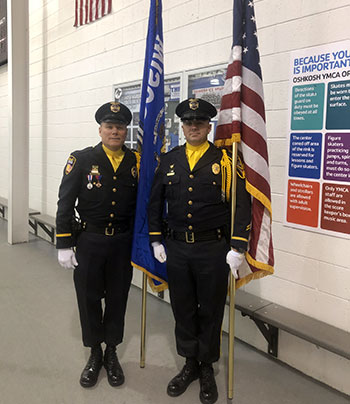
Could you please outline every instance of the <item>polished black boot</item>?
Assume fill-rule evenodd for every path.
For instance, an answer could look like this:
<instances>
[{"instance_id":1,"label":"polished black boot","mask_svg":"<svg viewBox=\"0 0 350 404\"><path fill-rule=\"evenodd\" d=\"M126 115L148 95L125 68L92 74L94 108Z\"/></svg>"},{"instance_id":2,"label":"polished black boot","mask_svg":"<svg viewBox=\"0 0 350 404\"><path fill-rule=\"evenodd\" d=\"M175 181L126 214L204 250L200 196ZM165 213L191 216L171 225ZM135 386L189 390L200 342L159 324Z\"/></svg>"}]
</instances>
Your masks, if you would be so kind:
<instances>
[{"instance_id":1,"label":"polished black boot","mask_svg":"<svg viewBox=\"0 0 350 404\"><path fill-rule=\"evenodd\" d=\"M199 375L199 365L198 361L192 358L187 358L184 366L180 373L173 378L169 383L167 387L167 394L172 397L176 397L184 393L187 388L194 380L198 379Z\"/></svg>"},{"instance_id":2,"label":"polished black boot","mask_svg":"<svg viewBox=\"0 0 350 404\"><path fill-rule=\"evenodd\" d=\"M109 384L114 387L119 386L123 384L125 380L124 374L118 359L116 352L116 346L107 346L105 351L104 358L104 366L107 372L107 376Z\"/></svg>"},{"instance_id":3,"label":"polished black boot","mask_svg":"<svg viewBox=\"0 0 350 404\"><path fill-rule=\"evenodd\" d=\"M216 402L218 398L218 394L217 387L214 375L214 371L212 365L207 363L202 362L200 366L199 374L200 382L200 393L199 397L202 404L212 404Z\"/></svg>"},{"instance_id":4,"label":"polished black boot","mask_svg":"<svg viewBox=\"0 0 350 404\"><path fill-rule=\"evenodd\" d=\"M86 388L93 387L96 383L98 379L99 373L102 366L102 359L103 355L102 350L100 345L91 348L91 353L87 363L82 373L80 378L80 382L81 386Z\"/></svg>"}]
</instances>

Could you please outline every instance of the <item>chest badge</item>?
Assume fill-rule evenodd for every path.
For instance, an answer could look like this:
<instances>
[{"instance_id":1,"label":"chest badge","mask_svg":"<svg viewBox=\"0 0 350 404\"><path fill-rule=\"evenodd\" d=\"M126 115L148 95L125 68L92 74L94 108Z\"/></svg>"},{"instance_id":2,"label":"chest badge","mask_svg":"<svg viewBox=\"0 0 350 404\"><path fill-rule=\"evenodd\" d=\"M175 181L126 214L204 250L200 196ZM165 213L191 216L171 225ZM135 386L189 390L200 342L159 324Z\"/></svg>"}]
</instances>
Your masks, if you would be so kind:
<instances>
[{"instance_id":1,"label":"chest badge","mask_svg":"<svg viewBox=\"0 0 350 404\"><path fill-rule=\"evenodd\" d=\"M168 176L172 176L175 175L174 166L174 164L172 164L169 166L169 170L166 175Z\"/></svg>"},{"instance_id":2,"label":"chest badge","mask_svg":"<svg viewBox=\"0 0 350 404\"><path fill-rule=\"evenodd\" d=\"M212 170L213 174L215 174L216 175L220 173L220 165L218 163L214 163L212 166Z\"/></svg>"}]
</instances>

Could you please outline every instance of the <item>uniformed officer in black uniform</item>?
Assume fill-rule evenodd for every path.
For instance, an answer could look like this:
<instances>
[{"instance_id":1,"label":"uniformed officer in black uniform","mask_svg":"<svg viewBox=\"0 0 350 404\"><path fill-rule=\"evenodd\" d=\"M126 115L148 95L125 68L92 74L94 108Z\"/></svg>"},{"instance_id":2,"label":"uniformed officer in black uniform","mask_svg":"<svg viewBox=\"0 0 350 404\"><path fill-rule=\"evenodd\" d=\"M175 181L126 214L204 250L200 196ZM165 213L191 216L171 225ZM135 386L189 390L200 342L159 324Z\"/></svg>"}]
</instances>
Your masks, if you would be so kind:
<instances>
[{"instance_id":1,"label":"uniformed officer in black uniform","mask_svg":"<svg viewBox=\"0 0 350 404\"><path fill-rule=\"evenodd\" d=\"M124 375L116 354L116 346L122 342L124 329L124 319L128 295L132 277L131 254L132 231L136 204L139 156L124 146L127 133L127 126L132 118L130 110L124 105L118 102L110 102L100 106L95 115L96 121L100 124L99 133L102 141L96 146L73 152L70 156L65 167L60 188L56 221L57 225L57 243L59 263L66 268L74 268L74 278L82 330L83 345L91 348L91 355L81 375L80 384L84 387L90 387L96 384L102 364L106 368L109 383L113 386L120 386L124 381ZM75 209L80 217L81 228L77 235L74 216ZM101 342L107 345L103 356ZM103 311L101 303L103 298L105 303Z\"/></svg>"},{"instance_id":2,"label":"uniformed officer in black uniform","mask_svg":"<svg viewBox=\"0 0 350 404\"><path fill-rule=\"evenodd\" d=\"M162 262L167 261L167 268L171 303L176 323L175 333L178 354L187 359L182 371L169 382L167 389L168 396L178 396L184 392L190 383L199 377L200 381L200 401L205 404L212 404L217 400L218 394L212 364L219 359L221 329L227 292L228 278L230 267L237 278L237 269L243 259L243 253L247 247L251 216L251 203L249 194L245 189L244 171L241 161L237 172L237 198L234 234L230 235L230 224L231 208L230 204L232 160L227 151L219 149L206 140L211 129L210 120L218 113L213 105L201 99L189 99L180 103L176 109L176 113L182 120L186 144L176 148L160 157L160 163L155 175L149 203L149 225L150 237L155 257ZM167 214L168 228L165 238L167 253L162 244L162 232L163 210L166 199L168 210ZM230 250L230 244L234 249Z\"/></svg>"}]
</instances>

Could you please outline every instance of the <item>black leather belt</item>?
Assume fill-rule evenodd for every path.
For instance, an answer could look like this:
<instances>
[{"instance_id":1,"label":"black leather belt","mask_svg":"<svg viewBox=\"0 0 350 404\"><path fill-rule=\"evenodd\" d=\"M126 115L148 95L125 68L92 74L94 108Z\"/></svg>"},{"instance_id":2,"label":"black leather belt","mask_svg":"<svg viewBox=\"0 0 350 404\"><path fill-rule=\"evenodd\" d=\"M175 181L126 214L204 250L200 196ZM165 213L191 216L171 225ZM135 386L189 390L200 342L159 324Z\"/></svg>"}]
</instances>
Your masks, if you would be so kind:
<instances>
[{"instance_id":1,"label":"black leather belt","mask_svg":"<svg viewBox=\"0 0 350 404\"><path fill-rule=\"evenodd\" d=\"M125 222L117 223L113 225L115 226L100 227L89 223L83 222L82 226L82 230L88 232L106 235L107 236L113 236L119 233L123 233L127 231L129 228L129 223Z\"/></svg>"},{"instance_id":2,"label":"black leather belt","mask_svg":"<svg viewBox=\"0 0 350 404\"><path fill-rule=\"evenodd\" d=\"M220 240L223 236L224 234L222 228L217 228L219 229L214 229L195 232L185 231L187 232L179 232L172 230L169 231L169 237L172 239L179 241L184 241L191 244L196 242L205 241Z\"/></svg>"}]
</instances>

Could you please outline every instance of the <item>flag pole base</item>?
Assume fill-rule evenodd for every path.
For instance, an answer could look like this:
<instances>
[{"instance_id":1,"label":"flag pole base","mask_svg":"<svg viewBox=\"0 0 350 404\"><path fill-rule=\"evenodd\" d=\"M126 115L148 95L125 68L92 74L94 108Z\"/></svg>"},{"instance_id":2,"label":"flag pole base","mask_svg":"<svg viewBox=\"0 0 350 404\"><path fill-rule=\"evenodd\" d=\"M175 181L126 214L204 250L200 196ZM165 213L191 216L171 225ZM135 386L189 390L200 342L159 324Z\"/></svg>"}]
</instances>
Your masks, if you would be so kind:
<instances>
[{"instance_id":1,"label":"flag pole base","mask_svg":"<svg viewBox=\"0 0 350 404\"><path fill-rule=\"evenodd\" d=\"M235 279L230 271L230 294L229 317L229 335L228 358L228 384L227 399L232 400L234 396L234 341L235 329L234 331L235 325Z\"/></svg>"},{"instance_id":2,"label":"flag pole base","mask_svg":"<svg viewBox=\"0 0 350 404\"><path fill-rule=\"evenodd\" d=\"M144 273L143 272L142 287L142 300L141 321L141 339L140 360L140 368L145 368L145 348L146 326L146 306L147 288L147 284L148 276Z\"/></svg>"}]
</instances>

